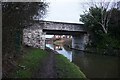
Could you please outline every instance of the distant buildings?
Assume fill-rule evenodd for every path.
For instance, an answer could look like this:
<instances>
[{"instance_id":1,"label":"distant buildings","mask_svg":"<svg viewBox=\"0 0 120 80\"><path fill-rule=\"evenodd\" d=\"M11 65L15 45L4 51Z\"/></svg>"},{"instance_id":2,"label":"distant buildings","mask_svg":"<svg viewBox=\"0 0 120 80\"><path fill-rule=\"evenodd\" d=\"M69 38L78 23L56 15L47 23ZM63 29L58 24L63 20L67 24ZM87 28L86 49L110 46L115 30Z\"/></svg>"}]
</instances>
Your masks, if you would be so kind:
<instances>
[{"instance_id":1,"label":"distant buildings","mask_svg":"<svg viewBox=\"0 0 120 80\"><path fill-rule=\"evenodd\" d=\"M72 36L70 35L54 35L53 37L54 39L63 38L72 38Z\"/></svg>"}]
</instances>

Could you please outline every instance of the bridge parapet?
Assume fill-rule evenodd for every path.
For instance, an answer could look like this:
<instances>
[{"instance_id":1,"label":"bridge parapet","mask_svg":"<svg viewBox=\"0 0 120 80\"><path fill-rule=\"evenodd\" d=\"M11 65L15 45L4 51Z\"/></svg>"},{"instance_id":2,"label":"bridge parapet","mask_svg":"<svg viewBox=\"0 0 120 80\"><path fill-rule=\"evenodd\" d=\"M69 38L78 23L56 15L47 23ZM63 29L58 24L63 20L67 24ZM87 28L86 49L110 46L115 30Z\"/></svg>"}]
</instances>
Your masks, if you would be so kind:
<instances>
[{"instance_id":1,"label":"bridge parapet","mask_svg":"<svg viewBox=\"0 0 120 80\"><path fill-rule=\"evenodd\" d=\"M61 30L74 31L85 31L82 24L71 23L67 23L57 22L44 22L44 25L43 29L52 30Z\"/></svg>"}]
</instances>

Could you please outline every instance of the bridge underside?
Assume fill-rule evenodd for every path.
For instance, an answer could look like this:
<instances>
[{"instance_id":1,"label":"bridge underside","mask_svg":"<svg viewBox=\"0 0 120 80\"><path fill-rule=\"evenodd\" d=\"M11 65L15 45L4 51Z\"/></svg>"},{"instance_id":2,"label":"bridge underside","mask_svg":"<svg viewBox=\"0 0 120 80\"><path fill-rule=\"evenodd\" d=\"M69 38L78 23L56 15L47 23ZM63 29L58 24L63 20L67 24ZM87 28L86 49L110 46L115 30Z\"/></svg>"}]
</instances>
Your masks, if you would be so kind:
<instances>
[{"instance_id":1,"label":"bridge underside","mask_svg":"<svg viewBox=\"0 0 120 80\"><path fill-rule=\"evenodd\" d=\"M84 38L85 40L84 35L87 34L87 32L79 31L73 31L59 30L49 30L43 29L43 32L45 32L45 34L56 35L72 35L72 48L83 50L84 50L85 47Z\"/></svg>"},{"instance_id":2,"label":"bridge underside","mask_svg":"<svg viewBox=\"0 0 120 80\"><path fill-rule=\"evenodd\" d=\"M58 34L56 35L77 35L75 36L82 34L86 34L86 32L80 31L72 31L60 30L51 30L43 29L43 32L46 32L46 34L54 35Z\"/></svg>"}]
</instances>

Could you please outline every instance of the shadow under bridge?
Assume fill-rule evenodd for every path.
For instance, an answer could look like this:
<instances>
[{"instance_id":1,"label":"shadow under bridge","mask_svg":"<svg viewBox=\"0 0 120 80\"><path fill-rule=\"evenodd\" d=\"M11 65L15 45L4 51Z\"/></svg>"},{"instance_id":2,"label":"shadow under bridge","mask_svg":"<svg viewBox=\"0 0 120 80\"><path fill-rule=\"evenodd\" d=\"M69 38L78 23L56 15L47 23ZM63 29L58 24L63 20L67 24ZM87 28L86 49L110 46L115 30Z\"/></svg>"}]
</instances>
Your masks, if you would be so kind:
<instances>
[{"instance_id":1,"label":"shadow under bridge","mask_svg":"<svg viewBox=\"0 0 120 80\"><path fill-rule=\"evenodd\" d=\"M44 26L43 31L45 34L54 35L72 35L72 48L83 50L84 50L85 46L85 42L86 38L85 40L85 34L87 34L87 32L84 27L83 24L71 23L57 22L46 22Z\"/></svg>"}]
</instances>

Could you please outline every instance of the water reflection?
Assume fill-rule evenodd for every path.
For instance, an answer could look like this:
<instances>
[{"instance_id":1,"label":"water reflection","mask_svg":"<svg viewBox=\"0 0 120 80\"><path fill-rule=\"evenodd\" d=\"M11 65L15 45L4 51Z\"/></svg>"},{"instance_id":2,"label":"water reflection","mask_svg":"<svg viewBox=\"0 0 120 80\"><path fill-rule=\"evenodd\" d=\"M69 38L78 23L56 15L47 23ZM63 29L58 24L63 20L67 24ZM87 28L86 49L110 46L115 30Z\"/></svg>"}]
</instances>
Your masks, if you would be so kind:
<instances>
[{"instance_id":1,"label":"water reflection","mask_svg":"<svg viewBox=\"0 0 120 80\"><path fill-rule=\"evenodd\" d=\"M68 59L69 59L71 63L72 60L72 51L67 50L69 51L67 51L63 46L64 45L56 45L50 44L46 44L46 46L53 50L57 51L58 53L63 55Z\"/></svg>"},{"instance_id":2,"label":"water reflection","mask_svg":"<svg viewBox=\"0 0 120 80\"><path fill-rule=\"evenodd\" d=\"M54 50L62 50L62 46L58 45L54 45Z\"/></svg>"},{"instance_id":3,"label":"water reflection","mask_svg":"<svg viewBox=\"0 0 120 80\"><path fill-rule=\"evenodd\" d=\"M72 62L76 64L76 65L80 67L81 70L85 73L87 77L92 78L119 78L120 74L119 69L120 62L119 64L119 59L118 57L106 56L101 55L89 54L88 52L88 54L80 52L78 54L74 53L76 54L73 54L73 59L72 59L73 61Z\"/></svg>"},{"instance_id":4,"label":"water reflection","mask_svg":"<svg viewBox=\"0 0 120 80\"><path fill-rule=\"evenodd\" d=\"M68 58L68 59L79 67L80 67L81 71L83 71L85 75L89 78L119 78L120 75L119 68L120 63L119 62L120 59L118 57L108 56L93 54L85 53L81 51L73 50L72 51L69 49L63 47L63 45L58 45L60 46L51 44L47 44L45 45L53 50L57 51L58 53L63 55Z\"/></svg>"}]
</instances>

